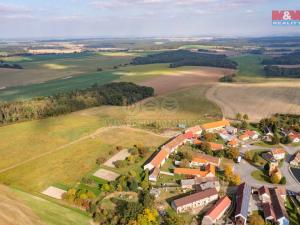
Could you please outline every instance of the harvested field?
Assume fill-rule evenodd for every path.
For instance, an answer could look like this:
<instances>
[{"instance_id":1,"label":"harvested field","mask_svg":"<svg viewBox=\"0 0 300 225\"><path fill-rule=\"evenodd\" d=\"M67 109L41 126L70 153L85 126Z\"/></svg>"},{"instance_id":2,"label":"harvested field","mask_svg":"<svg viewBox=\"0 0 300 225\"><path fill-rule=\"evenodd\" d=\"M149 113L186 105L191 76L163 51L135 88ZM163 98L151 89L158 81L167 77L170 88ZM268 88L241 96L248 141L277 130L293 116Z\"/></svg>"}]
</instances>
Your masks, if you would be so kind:
<instances>
[{"instance_id":1,"label":"harvested field","mask_svg":"<svg viewBox=\"0 0 300 225\"><path fill-rule=\"evenodd\" d=\"M52 186L49 187L41 193L43 194L51 197L57 199L62 199L62 195L65 193L66 193L66 191Z\"/></svg>"},{"instance_id":2,"label":"harvested field","mask_svg":"<svg viewBox=\"0 0 300 225\"><path fill-rule=\"evenodd\" d=\"M115 167L114 162L118 161L119 160L125 160L129 155L130 157L130 154L128 150L129 149L124 149L122 150L116 154L104 163L105 166L111 167Z\"/></svg>"},{"instance_id":3,"label":"harvested field","mask_svg":"<svg viewBox=\"0 0 300 225\"><path fill-rule=\"evenodd\" d=\"M34 214L34 212L21 201L21 200L15 197L17 196L6 187L2 185L0 185L0 224L11 225L16 225L14 224L23 225L36 225L43 224L38 216Z\"/></svg>"},{"instance_id":4,"label":"harvested field","mask_svg":"<svg viewBox=\"0 0 300 225\"><path fill-rule=\"evenodd\" d=\"M210 67L196 67L197 69L188 70L184 71L185 70L176 71L168 75L155 77L151 79L144 81L139 84L152 87L155 89L155 94L158 95L164 94L181 89L199 85L202 84L207 84L217 82L222 76L234 73L234 70L230 69Z\"/></svg>"},{"instance_id":5,"label":"harvested field","mask_svg":"<svg viewBox=\"0 0 300 225\"><path fill-rule=\"evenodd\" d=\"M206 95L208 99L216 103L222 110L224 116L228 118L234 118L237 113L248 114L251 121L257 121L262 118L270 116L276 113L291 113L300 114L300 83L294 82L277 83L242 84L218 84L207 91Z\"/></svg>"},{"instance_id":6,"label":"harvested field","mask_svg":"<svg viewBox=\"0 0 300 225\"><path fill-rule=\"evenodd\" d=\"M100 169L96 171L93 175L96 177L109 181L114 181L117 177L121 176L120 175L114 172L104 169Z\"/></svg>"}]
</instances>

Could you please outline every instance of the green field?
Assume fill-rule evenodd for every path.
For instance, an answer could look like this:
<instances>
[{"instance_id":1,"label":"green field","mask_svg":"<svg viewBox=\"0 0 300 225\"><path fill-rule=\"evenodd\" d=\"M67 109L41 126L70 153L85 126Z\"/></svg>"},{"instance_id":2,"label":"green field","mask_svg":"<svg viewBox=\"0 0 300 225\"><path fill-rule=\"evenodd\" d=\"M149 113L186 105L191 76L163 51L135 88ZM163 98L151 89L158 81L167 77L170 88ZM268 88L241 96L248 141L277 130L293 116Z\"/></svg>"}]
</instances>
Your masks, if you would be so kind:
<instances>
[{"instance_id":1,"label":"green field","mask_svg":"<svg viewBox=\"0 0 300 225\"><path fill-rule=\"evenodd\" d=\"M48 96L56 93L68 91L76 89L83 89L89 87L95 83L102 84L109 83L113 81L142 82L141 81L159 76L166 75L170 75L182 71L193 70L193 67L184 67L173 69L169 68L168 64L156 64L136 66L131 65L113 70L109 70L101 72L96 72L95 69L96 61L92 71L77 75L72 77L62 78L47 81L40 83L33 84L29 84L22 86L11 87L0 91L0 101L22 100L38 96ZM62 73L64 73L64 77L67 73L72 74L76 72L68 71L68 69L62 69ZM66 62L59 64L50 64L55 67L59 65L67 67ZM40 61L34 63L37 67L40 65ZM72 59L72 63L75 63L74 59ZM87 61L87 69L89 68ZM19 73L23 71L17 71ZM51 73L57 73L56 71ZM80 62L83 63L84 61ZM0 78L1 81L1 75Z\"/></svg>"},{"instance_id":2,"label":"green field","mask_svg":"<svg viewBox=\"0 0 300 225\"><path fill-rule=\"evenodd\" d=\"M31 208L34 213L38 216L45 225L71 225L69 224L76 225L88 225L90 220L92 219L83 212L79 210L66 207L55 203L32 195L18 190L16 189L12 189L13 193L29 207Z\"/></svg>"}]
</instances>

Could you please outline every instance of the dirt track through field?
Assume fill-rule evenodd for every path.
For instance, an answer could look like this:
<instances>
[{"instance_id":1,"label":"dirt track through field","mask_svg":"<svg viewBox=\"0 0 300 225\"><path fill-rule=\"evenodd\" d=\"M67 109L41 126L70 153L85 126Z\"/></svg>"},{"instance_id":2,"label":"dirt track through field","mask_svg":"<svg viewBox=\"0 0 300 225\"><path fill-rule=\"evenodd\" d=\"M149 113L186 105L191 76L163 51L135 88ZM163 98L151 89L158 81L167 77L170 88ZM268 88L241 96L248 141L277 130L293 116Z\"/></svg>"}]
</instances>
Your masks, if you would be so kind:
<instances>
[{"instance_id":1,"label":"dirt track through field","mask_svg":"<svg viewBox=\"0 0 300 225\"><path fill-rule=\"evenodd\" d=\"M30 208L26 206L23 202L16 198L12 192L6 187L2 185L0 185L0 224L11 225L39 225L43 224L39 218L34 214Z\"/></svg>"},{"instance_id":2,"label":"dirt track through field","mask_svg":"<svg viewBox=\"0 0 300 225\"><path fill-rule=\"evenodd\" d=\"M243 84L219 84L212 87L207 91L206 96L209 100L216 103L221 109L225 117L232 119L235 117L236 113L248 114L251 121L258 121L263 118L268 117L276 113L291 113L300 114L300 82L278 82L276 83Z\"/></svg>"},{"instance_id":3,"label":"dirt track through field","mask_svg":"<svg viewBox=\"0 0 300 225\"><path fill-rule=\"evenodd\" d=\"M23 161L14 165L0 170L0 173L2 173L20 166L35 160L51 154L62 150L63 149L68 147L85 140L91 138L95 138L95 137L103 132L107 131L111 129L122 128L124 128L132 130L139 131L149 134L161 137L166 137L166 135L162 135L149 131L136 128L134 128L126 126L111 126L109 127L104 127L100 128L93 133L82 137L76 140L63 145L55 149L36 156L29 159Z\"/></svg>"},{"instance_id":4,"label":"dirt track through field","mask_svg":"<svg viewBox=\"0 0 300 225\"><path fill-rule=\"evenodd\" d=\"M200 67L199 69L176 72L172 75L166 75L160 76L144 81L138 84L153 87L155 90L155 95L160 95L165 94L169 92L176 91L181 89L199 85L200 84L205 84L214 83L218 81L220 77L223 77L224 75L233 74L234 70L230 69L210 67Z\"/></svg>"}]
</instances>

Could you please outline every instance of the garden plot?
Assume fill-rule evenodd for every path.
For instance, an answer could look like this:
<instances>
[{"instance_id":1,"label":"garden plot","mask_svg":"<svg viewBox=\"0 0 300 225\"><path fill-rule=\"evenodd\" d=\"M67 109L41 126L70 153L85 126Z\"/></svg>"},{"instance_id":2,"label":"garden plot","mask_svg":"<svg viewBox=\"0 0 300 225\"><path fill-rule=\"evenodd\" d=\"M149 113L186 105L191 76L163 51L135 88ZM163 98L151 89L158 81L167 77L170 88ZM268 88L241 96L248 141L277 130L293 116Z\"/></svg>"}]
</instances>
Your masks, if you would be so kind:
<instances>
[{"instance_id":1,"label":"garden plot","mask_svg":"<svg viewBox=\"0 0 300 225\"><path fill-rule=\"evenodd\" d=\"M66 191L52 186L49 187L41 193L43 194L51 197L57 199L62 199L62 195L65 193L66 193Z\"/></svg>"},{"instance_id":2,"label":"garden plot","mask_svg":"<svg viewBox=\"0 0 300 225\"><path fill-rule=\"evenodd\" d=\"M129 155L130 157L130 154L128 150L129 149L124 149L122 150L116 154L104 163L105 166L111 167L115 167L114 162L118 161L119 160L125 160Z\"/></svg>"},{"instance_id":3,"label":"garden plot","mask_svg":"<svg viewBox=\"0 0 300 225\"><path fill-rule=\"evenodd\" d=\"M120 175L114 172L104 169L100 169L96 171L93 175L93 176L109 181L114 181L117 177L121 176Z\"/></svg>"}]
</instances>

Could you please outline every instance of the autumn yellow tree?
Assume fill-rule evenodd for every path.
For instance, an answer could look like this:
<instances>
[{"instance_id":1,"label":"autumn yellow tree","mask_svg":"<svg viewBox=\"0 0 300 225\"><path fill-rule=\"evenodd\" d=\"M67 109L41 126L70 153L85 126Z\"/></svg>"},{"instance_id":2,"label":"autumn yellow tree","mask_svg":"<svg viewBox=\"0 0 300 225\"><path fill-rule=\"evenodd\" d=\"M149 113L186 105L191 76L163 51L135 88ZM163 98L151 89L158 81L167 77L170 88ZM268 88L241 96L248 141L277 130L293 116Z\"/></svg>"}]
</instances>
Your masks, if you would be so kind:
<instances>
[{"instance_id":1,"label":"autumn yellow tree","mask_svg":"<svg viewBox=\"0 0 300 225\"><path fill-rule=\"evenodd\" d=\"M136 221L138 225L158 225L159 223L159 219L158 221L159 215L156 209L151 209L147 208L145 209L144 209L142 213L137 216L137 221Z\"/></svg>"},{"instance_id":2,"label":"autumn yellow tree","mask_svg":"<svg viewBox=\"0 0 300 225\"><path fill-rule=\"evenodd\" d=\"M273 173L270 178L271 182L274 184L279 184L279 183L281 179L281 178L277 173Z\"/></svg>"},{"instance_id":3,"label":"autumn yellow tree","mask_svg":"<svg viewBox=\"0 0 300 225\"><path fill-rule=\"evenodd\" d=\"M265 225L265 222L263 218L257 213L252 213L254 214L250 215L249 220L249 224L252 225Z\"/></svg>"}]
</instances>

